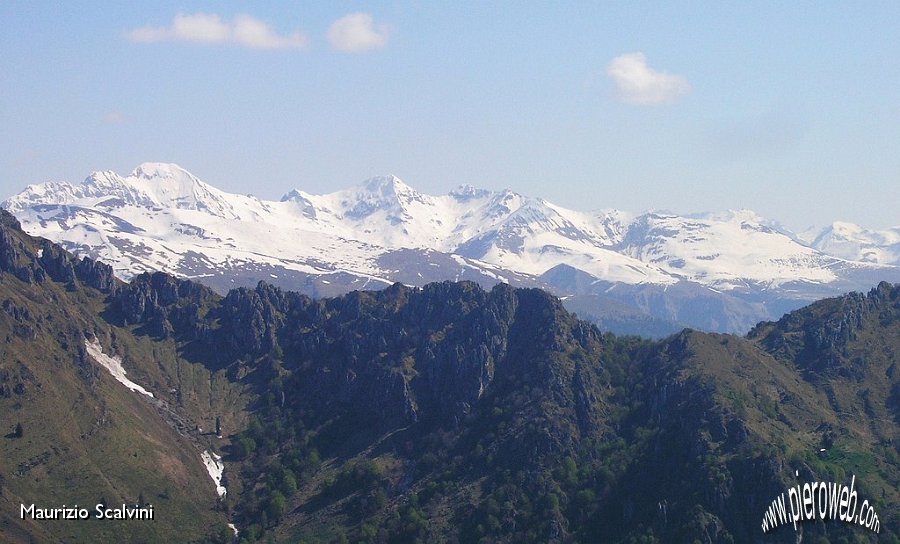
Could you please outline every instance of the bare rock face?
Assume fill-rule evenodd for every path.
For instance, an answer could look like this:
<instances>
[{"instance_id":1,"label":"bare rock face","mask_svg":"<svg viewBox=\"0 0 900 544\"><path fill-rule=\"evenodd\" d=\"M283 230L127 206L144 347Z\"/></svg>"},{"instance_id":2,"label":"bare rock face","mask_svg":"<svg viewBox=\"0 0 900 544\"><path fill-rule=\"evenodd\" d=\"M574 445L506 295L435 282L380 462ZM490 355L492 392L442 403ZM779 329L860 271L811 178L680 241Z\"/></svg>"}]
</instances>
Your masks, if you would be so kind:
<instances>
[{"instance_id":1,"label":"bare rock face","mask_svg":"<svg viewBox=\"0 0 900 544\"><path fill-rule=\"evenodd\" d=\"M865 329L869 323L887 324L900 317L900 287L882 282L867 293L850 293L845 296L824 300L806 309L788 314L774 324L762 324L749 333L750 338L759 339L767 349L780 358L796 360L799 366L819 374L838 375L846 378L861 379L865 374L865 360L853 356L849 348L858 338L859 331Z\"/></svg>"},{"instance_id":2,"label":"bare rock face","mask_svg":"<svg viewBox=\"0 0 900 544\"><path fill-rule=\"evenodd\" d=\"M71 257L67 252L57 245L47 240L41 240L40 256L38 262L52 280L61 283L74 284L76 277L75 271Z\"/></svg>"},{"instance_id":3,"label":"bare rock face","mask_svg":"<svg viewBox=\"0 0 900 544\"><path fill-rule=\"evenodd\" d=\"M128 284L116 288L113 294L113 306L118 310L123 324L144 324L151 335L162 338L174 335L185 340L196 340L202 337L209 328L209 322L203 318L201 307L218 298L210 289L189 280L180 280L163 273L143 273Z\"/></svg>"},{"instance_id":4,"label":"bare rock face","mask_svg":"<svg viewBox=\"0 0 900 544\"><path fill-rule=\"evenodd\" d=\"M47 279L64 284L70 289L77 289L80 284L94 288L104 293L112 294L118 285L111 266L89 258L77 259L59 246L45 239L33 240L22 232L19 222L5 210L0 210L0 270L12 273L16 277L27 283L35 281L42 282Z\"/></svg>"},{"instance_id":5,"label":"bare rock face","mask_svg":"<svg viewBox=\"0 0 900 544\"><path fill-rule=\"evenodd\" d=\"M18 221L8 212L0 211L0 270L8 272L24 282L31 283L35 280L35 272L32 261L33 257L26 249L24 244L14 233L20 230Z\"/></svg>"},{"instance_id":6,"label":"bare rock face","mask_svg":"<svg viewBox=\"0 0 900 544\"><path fill-rule=\"evenodd\" d=\"M76 277L85 285L92 287L104 293L113 293L117 285L116 280L113 274L113 270L110 265L84 257L74 267Z\"/></svg>"}]
</instances>

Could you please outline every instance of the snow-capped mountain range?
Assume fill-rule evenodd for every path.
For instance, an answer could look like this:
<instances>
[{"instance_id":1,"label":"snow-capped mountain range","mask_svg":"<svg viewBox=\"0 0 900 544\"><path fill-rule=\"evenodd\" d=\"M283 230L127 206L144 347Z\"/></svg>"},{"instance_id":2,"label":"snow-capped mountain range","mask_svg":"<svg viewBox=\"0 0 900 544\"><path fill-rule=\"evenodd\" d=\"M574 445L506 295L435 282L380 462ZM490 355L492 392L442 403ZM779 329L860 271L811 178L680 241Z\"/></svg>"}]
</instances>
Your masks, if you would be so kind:
<instances>
[{"instance_id":1,"label":"snow-capped mountain range","mask_svg":"<svg viewBox=\"0 0 900 544\"><path fill-rule=\"evenodd\" d=\"M811 246L823 252L849 260L896 265L900 265L900 227L895 227L881 231L869 230L852 223L844 222L835 222L808 241Z\"/></svg>"},{"instance_id":2,"label":"snow-capped mountain range","mask_svg":"<svg viewBox=\"0 0 900 544\"><path fill-rule=\"evenodd\" d=\"M576 305L595 299L596 311L578 306L579 312L602 318L611 302L629 307L645 318L732 331L815 298L854 289L867 289L879 280L900 281L900 228L877 232L847 223L836 223L809 240L745 210L687 216L658 212L635 215L613 209L594 212L574 211L508 190L489 191L465 185L443 196L423 195L393 176L375 177L356 187L318 196L294 189L277 202L223 192L176 165L147 162L125 177L109 171L96 172L79 184L55 182L32 185L3 203L31 234L49 238L76 253L108 261L123 280L141 272L159 270L205 282L221 290L262 280L315 295L334 294L354 289L378 288L398 280L411 285L446 279L470 279L489 284L500 281L548 288ZM710 306L718 308L739 306L706 323L695 323L692 314L716 316L716 311L691 309L685 305Z\"/></svg>"}]
</instances>

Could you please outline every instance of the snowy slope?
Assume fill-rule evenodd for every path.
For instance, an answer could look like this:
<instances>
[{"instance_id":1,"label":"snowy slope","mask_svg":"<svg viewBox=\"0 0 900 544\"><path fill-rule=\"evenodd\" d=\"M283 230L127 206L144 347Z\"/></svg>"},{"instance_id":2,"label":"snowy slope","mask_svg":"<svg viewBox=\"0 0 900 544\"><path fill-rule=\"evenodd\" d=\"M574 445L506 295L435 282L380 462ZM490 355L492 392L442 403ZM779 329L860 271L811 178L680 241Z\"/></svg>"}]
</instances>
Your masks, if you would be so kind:
<instances>
[{"instance_id":1,"label":"snowy slope","mask_svg":"<svg viewBox=\"0 0 900 544\"><path fill-rule=\"evenodd\" d=\"M285 266L293 270L314 273L330 272L346 267L360 273L378 272L372 262L383 250L355 240L345 240L328 232L328 226L297 213L295 202L265 202L253 197L224 193L202 182L175 165L144 164L124 179L110 172L95 173L79 185L56 183L31 186L5 203L6 208L20 216L26 230L60 242L77 253L92 255L112 263L120 276L126 278L143 271L160 270L188 277L201 277L218 269L228 269L252 263Z\"/></svg>"},{"instance_id":2,"label":"snowy slope","mask_svg":"<svg viewBox=\"0 0 900 544\"><path fill-rule=\"evenodd\" d=\"M146 163L124 177L112 172L96 172L79 184L60 182L32 185L2 204L19 218L27 232L54 240L72 251L109 261L119 276L126 279L142 271L161 270L185 277L249 282L261 279L287 282L286 277L316 293L331 293L401 281L418 284L437 279L473 279L486 282L506 281L526 285L544 285L537 278L553 268L566 264L602 282L665 287L687 281L722 291L778 288L789 285L846 286L850 276L876 277L883 273L897 274L897 254L898 232L875 233L834 226L810 245L747 210L690 216L653 212L636 216L616 210L593 212L574 211L508 190L489 191L465 185L443 196L423 195L393 175L373 178L353 188L316 196L295 188L277 202L222 192L174 164Z\"/></svg>"},{"instance_id":3,"label":"snowy slope","mask_svg":"<svg viewBox=\"0 0 900 544\"><path fill-rule=\"evenodd\" d=\"M606 248L614 242L614 229L593 216L564 209L508 191L492 192L464 187L443 196L422 195L394 176L373 178L354 188L316 196L294 189L276 203L219 191L174 164L143 164L125 178L110 172L93 173L82 184L50 183L30 186L3 205L18 216L28 231L57 241L74 251L111 261L118 275L127 278L142 271L161 270L188 277L201 277L254 264L314 275L340 272L389 280L389 273L378 265L378 257L397 249L432 250L467 258L463 266L495 265L512 271L537 275L561 262L573 262L598 275L631 283L675 281L656 268Z\"/></svg>"},{"instance_id":4,"label":"snowy slope","mask_svg":"<svg viewBox=\"0 0 900 544\"><path fill-rule=\"evenodd\" d=\"M765 220L748 209L688 217L659 213L648 213L638 218L633 224L620 249L627 254L657 266L675 276L725 290L745 286L748 282L765 284L776 287L785 282L801 280L816 283L828 283L838 280L834 267L841 260L799 243L791 237L769 226Z\"/></svg>"},{"instance_id":5,"label":"snowy slope","mask_svg":"<svg viewBox=\"0 0 900 544\"><path fill-rule=\"evenodd\" d=\"M900 226L880 231L866 229L856 224L844 222L834 222L811 240L811 246L823 252L849 260L892 265L900 265Z\"/></svg>"},{"instance_id":6,"label":"snowy slope","mask_svg":"<svg viewBox=\"0 0 900 544\"><path fill-rule=\"evenodd\" d=\"M117 357L112 357L103 353L102 347L98 341L95 339L92 341L85 340L85 347L87 354L99 364L108 370L111 375L120 383L130 390L144 395L153 399L154 394L126 377L127 372L124 370L121 359Z\"/></svg>"}]
</instances>

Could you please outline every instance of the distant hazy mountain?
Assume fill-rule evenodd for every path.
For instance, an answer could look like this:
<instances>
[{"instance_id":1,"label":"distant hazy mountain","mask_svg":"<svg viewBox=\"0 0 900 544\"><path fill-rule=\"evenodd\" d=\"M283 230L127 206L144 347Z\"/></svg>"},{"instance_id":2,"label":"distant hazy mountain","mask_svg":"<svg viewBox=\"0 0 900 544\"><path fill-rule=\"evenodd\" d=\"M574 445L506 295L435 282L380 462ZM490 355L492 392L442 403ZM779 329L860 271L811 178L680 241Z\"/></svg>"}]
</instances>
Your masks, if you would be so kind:
<instances>
[{"instance_id":1,"label":"distant hazy mountain","mask_svg":"<svg viewBox=\"0 0 900 544\"><path fill-rule=\"evenodd\" d=\"M900 265L900 226L880 231L869 230L852 223L842 222L835 222L830 226L824 229L810 240L812 246L821 251L850 260L892 265Z\"/></svg>"},{"instance_id":2,"label":"distant hazy mountain","mask_svg":"<svg viewBox=\"0 0 900 544\"><path fill-rule=\"evenodd\" d=\"M653 323L652 335L686 326L716 331L745 332L758 321L773 318L815 299L873 285L881 280L900 281L896 230L882 233L833 227L810 243L747 210L689 216L658 212L635 215L615 210L592 212L575 211L507 190L493 192L465 185L443 196L424 195L392 176L373 178L356 187L318 196L294 188L278 202L222 192L174 164L147 163L124 178L112 172L95 172L80 184L48 183L30 186L2 204L19 218L27 232L54 240L73 252L110 262L119 278L128 279L143 271L157 270L202 281L222 292L234 286L254 285L259 279L312 295L334 295L361 288L380 288L396 281L419 286L431 281L470 279L488 286L499 282L545 288L564 298L567 304L620 332L642 332L643 323ZM622 311L609 304L596 306L595 301L616 302Z\"/></svg>"}]
</instances>

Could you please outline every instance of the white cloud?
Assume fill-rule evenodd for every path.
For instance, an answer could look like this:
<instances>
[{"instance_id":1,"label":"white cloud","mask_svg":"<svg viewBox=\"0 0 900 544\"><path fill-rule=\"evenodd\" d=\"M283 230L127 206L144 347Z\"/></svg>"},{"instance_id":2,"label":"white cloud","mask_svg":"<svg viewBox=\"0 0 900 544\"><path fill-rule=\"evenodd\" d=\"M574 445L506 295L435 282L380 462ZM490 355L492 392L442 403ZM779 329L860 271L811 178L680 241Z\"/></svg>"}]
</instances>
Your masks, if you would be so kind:
<instances>
[{"instance_id":1,"label":"white cloud","mask_svg":"<svg viewBox=\"0 0 900 544\"><path fill-rule=\"evenodd\" d=\"M170 29L174 39L205 43L221 43L229 41L231 34L231 27L221 20L218 15L212 14L197 13L192 15L177 14Z\"/></svg>"},{"instance_id":2,"label":"white cloud","mask_svg":"<svg viewBox=\"0 0 900 544\"><path fill-rule=\"evenodd\" d=\"M278 35L266 24L249 16L242 15L235 18L233 30L233 35L236 42L247 47L272 49L281 48L304 47L307 43L307 38L299 31L283 36Z\"/></svg>"},{"instance_id":3,"label":"white cloud","mask_svg":"<svg viewBox=\"0 0 900 544\"><path fill-rule=\"evenodd\" d=\"M237 15L232 22L223 21L217 14L194 13L196 14L177 14L169 27L143 26L130 31L126 35L132 42L147 43L166 41L182 41L206 44L233 44L249 48L264 49L299 48L307 46L308 40L299 30L287 35L280 35L266 23L247 15Z\"/></svg>"},{"instance_id":4,"label":"white cloud","mask_svg":"<svg viewBox=\"0 0 900 544\"><path fill-rule=\"evenodd\" d=\"M638 52L621 55L613 59L607 67L607 75L612 78L616 85L619 98L624 102L643 105L653 105L673 102L690 91L691 87L686 78L682 76L655 71L648 66L645 55Z\"/></svg>"},{"instance_id":5,"label":"white cloud","mask_svg":"<svg viewBox=\"0 0 900 544\"><path fill-rule=\"evenodd\" d=\"M358 12L344 16L333 23L329 28L327 38L333 48L347 52L360 52L383 47L387 44L390 33L390 26L382 24L375 27L372 16L366 13Z\"/></svg>"}]
</instances>

